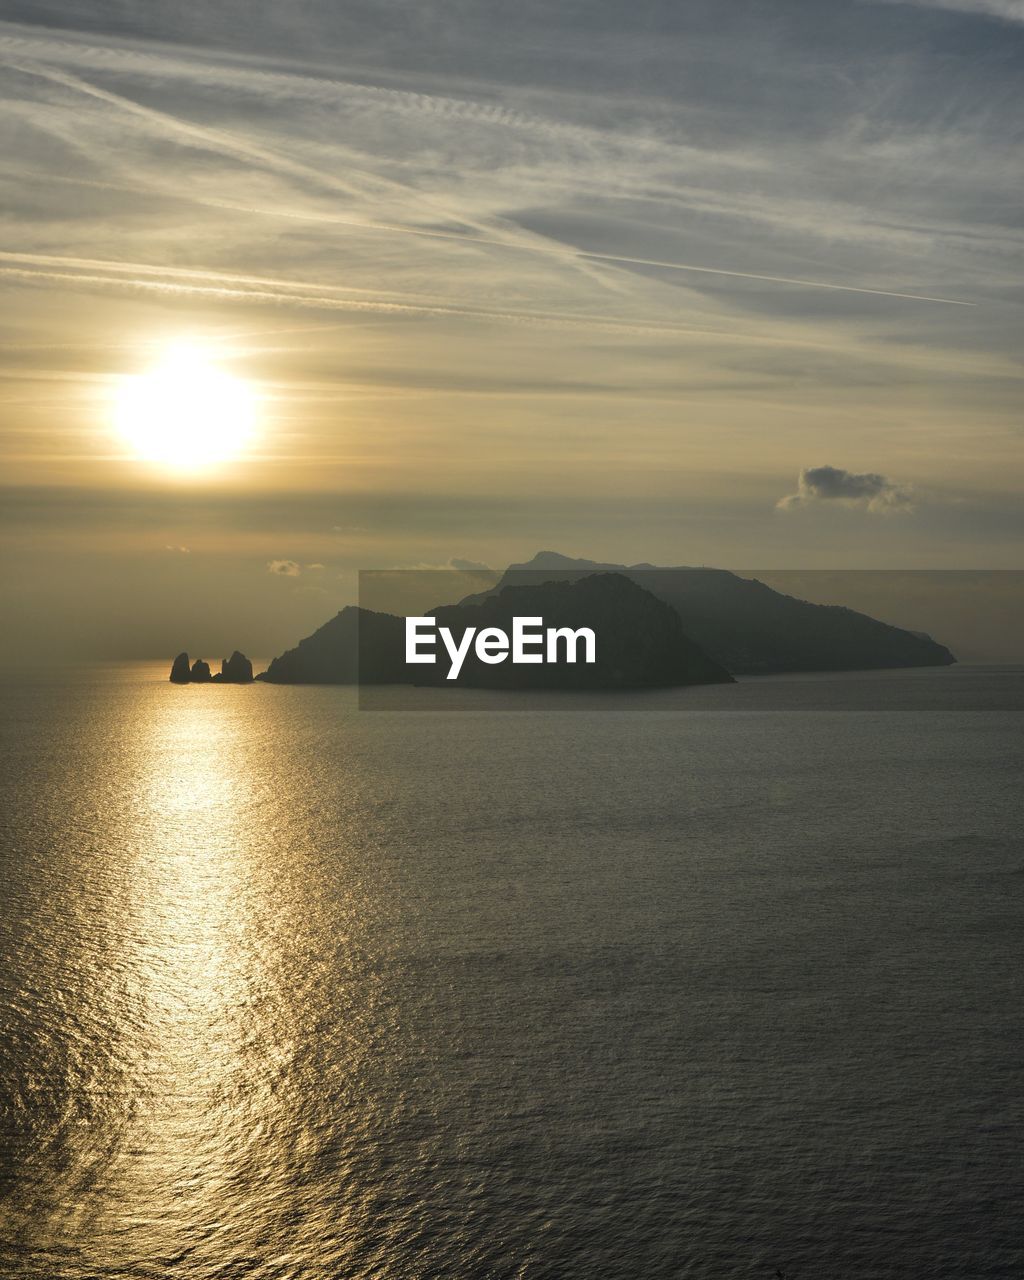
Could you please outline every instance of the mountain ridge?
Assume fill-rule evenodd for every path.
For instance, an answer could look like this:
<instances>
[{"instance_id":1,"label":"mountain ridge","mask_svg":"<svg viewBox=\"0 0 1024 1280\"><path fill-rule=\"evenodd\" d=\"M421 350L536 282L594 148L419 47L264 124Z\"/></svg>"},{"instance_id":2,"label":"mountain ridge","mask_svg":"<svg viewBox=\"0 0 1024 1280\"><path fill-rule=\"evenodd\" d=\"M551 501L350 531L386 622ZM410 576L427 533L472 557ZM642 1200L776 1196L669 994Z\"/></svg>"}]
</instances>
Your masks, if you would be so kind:
<instances>
[{"instance_id":1,"label":"mountain ridge","mask_svg":"<svg viewBox=\"0 0 1024 1280\"><path fill-rule=\"evenodd\" d=\"M570 580L594 573L621 573L676 609L682 619L685 632L706 653L732 673L742 675L953 665L957 660L947 648L924 633L902 629L841 605L819 605L779 592L754 578L745 578L728 570L701 566L660 567L644 563L629 566L569 557L557 552L539 551L531 561L507 567L495 590L512 581L522 583L559 579Z\"/></svg>"},{"instance_id":2,"label":"mountain ridge","mask_svg":"<svg viewBox=\"0 0 1024 1280\"><path fill-rule=\"evenodd\" d=\"M455 634L469 627L508 630L514 617L541 617L548 627L592 628L599 638L595 663L489 664L472 655L466 659L458 684L466 687L508 689L613 689L674 687L695 684L732 682L733 676L689 639L675 610L622 574L589 574L578 581L513 584L475 600L435 608L429 613ZM349 606L273 662L258 678L270 683L383 684L446 685L444 662L410 671L404 659L404 617Z\"/></svg>"}]
</instances>

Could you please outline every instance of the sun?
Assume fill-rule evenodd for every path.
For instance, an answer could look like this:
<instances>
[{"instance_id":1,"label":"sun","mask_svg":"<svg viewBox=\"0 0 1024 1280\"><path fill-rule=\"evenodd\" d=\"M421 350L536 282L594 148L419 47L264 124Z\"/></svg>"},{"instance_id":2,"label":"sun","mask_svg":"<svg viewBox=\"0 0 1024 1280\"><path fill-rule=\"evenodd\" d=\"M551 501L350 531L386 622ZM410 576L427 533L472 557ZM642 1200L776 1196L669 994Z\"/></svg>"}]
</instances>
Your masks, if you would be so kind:
<instances>
[{"instance_id":1,"label":"sun","mask_svg":"<svg viewBox=\"0 0 1024 1280\"><path fill-rule=\"evenodd\" d=\"M168 348L158 361L141 374L123 378L115 393L113 423L136 457L178 471L197 471L240 458L252 444L256 426L256 396L250 384L220 368L214 360L198 346L176 345Z\"/></svg>"}]
</instances>

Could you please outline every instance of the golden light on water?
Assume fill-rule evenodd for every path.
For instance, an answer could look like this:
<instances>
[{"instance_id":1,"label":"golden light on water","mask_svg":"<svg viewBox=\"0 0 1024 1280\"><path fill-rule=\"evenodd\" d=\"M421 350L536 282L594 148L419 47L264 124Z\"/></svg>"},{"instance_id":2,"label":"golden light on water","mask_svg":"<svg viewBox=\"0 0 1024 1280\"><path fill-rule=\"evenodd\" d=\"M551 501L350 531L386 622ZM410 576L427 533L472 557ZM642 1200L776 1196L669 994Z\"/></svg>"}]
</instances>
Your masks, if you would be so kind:
<instances>
[{"instance_id":1,"label":"golden light on water","mask_svg":"<svg viewBox=\"0 0 1024 1280\"><path fill-rule=\"evenodd\" d=\"M129 852L123 867L130 889L114 929L129 942L123 977L124 1023L119 1050L131 1105L119 1119L118 1149L94 1212L99 1249L109 1249L129 1229L137 1245L162 1258L174 1256L188 1236L191 1261L213 1268L226 1238L238 1238L257 1201L230 1194L233 1186L259 1183L254 1148L266 1164L278 1151L266 1134L288 1126L282 1081L294 1052L276 997L275 964L279 959L249 856L251 837L244 783L246 712L239 699L227 706L185 698L144 705L132 778Z\"/></svg>"},{"instance_id":2,"label":"golden light on water","mask_svg":"<svg viewBox=\"0 0 1024 1280\"><path fill-rule=\"evenodd\" d=\"M114 392L114 423L119 436L137 458L175 471L190 472L203 470L241 458L254 442L257 423L257 397L250 383L226 371L199 345L177 344L167 348L159 360L141 374L125 377Z\"/></svg>"}]
</instances>

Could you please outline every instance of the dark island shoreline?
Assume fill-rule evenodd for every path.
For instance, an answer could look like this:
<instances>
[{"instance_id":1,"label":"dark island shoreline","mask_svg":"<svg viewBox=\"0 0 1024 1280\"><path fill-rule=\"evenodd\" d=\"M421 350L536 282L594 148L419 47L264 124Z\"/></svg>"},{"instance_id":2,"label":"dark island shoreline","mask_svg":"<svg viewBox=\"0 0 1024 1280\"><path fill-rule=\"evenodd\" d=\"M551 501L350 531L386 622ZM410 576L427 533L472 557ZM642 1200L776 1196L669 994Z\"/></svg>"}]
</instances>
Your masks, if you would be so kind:
<instances>
[{"instance_id":1,"label":"dark island shoreline","mask_svg":"<svg viewBox=\"0 0 1024 1280\"><path fill-rule=\"evenodd\" d=\"M547 665L487 664L468 659L456 685L464 688L543 691L664 689L734 682L737 677L889 670L951 666L957 662L951 651L924 633L900 628L842 606L811 604L725 570L611 566L542 553L529 563L509 569L494 589L428 611L454 634L469 628L507 628L515 616L537 616L556 626L591 627L602 638L594 665ZM214 674L206 661L180 653L174 661L169 679L176 684L252 683L435 687L454 688L444 677L443 665L410 669L405 662L403 616L349 605L295 647L272 659L266 670L254 676L251 660L236 649Z\"/></svg>"}]
</instances>

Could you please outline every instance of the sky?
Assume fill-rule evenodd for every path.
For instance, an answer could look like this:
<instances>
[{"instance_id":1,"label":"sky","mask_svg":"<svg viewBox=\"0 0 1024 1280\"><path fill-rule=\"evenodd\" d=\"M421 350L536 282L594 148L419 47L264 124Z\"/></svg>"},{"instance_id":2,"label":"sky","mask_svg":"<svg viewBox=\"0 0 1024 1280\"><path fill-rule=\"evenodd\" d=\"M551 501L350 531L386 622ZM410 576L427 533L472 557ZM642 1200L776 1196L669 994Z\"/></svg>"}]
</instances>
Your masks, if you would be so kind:
<instances>
[{"instance_id":1,"label":"sky","mask_svg":"<svg viewBox=\"0 0 1024 1280\"><path fill-rule=\"evenodd\" d=\"M498 567L546 548L599 560L774 569L1022 569L1020 80L1024 59L1024 0L848 0L683 0L550 3L212 0L162 5L35 0L0 4L2 247L0 251L0 592L8 608L0 649L7 658L280 651L355 598L358 569L478 562ZM184 472L137 458L114 426L119 388L183 342L252 389L258 412L254 439L239 455Z\"/></svg>"}]
</instances>

